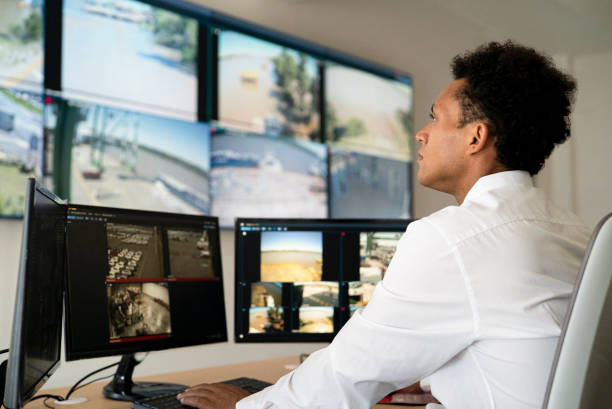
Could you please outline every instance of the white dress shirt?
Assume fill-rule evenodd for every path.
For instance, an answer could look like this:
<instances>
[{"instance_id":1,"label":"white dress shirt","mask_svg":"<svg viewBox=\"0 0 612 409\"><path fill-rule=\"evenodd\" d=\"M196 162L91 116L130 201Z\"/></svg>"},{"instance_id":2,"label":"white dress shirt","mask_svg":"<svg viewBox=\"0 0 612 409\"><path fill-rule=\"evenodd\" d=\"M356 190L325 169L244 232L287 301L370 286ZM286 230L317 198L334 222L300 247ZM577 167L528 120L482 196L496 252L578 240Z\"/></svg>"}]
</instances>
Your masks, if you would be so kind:
<instances>
[{"instance_id":1,"label":"white dress shirt","mask_svg":"<svg viewBox=\"0 0 612 409\"><path fill-rule=\"evenodd\" d=\"M591 231L581 224L574 215L555 206L534 186L527 172L509 171L483 177L472 187L461 206L451 206L410 224L399 243L383 281L378 284L372 299L366 308L354 314L328 347L314 353L294 371L284 376L274 385L239 402L236 409L348 408L353 409L369 408L385 395L429 376L433 395L448 409L517 409L541 407L560 329Z\"/></svg>"}]
</instances>

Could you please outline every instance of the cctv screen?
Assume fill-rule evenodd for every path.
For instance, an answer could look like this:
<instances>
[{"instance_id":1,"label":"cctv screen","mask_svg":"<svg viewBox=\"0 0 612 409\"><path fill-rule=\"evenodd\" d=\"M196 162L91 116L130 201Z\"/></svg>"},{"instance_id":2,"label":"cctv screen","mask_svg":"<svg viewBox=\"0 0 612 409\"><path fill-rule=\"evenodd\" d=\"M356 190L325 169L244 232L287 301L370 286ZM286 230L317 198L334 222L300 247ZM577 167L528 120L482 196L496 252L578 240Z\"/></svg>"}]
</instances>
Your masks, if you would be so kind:
<instances>
[{"instance_id":1,"label":"cctv screen","mask_svg":"<svg viewBox=\"0 0 612 409\"><path fill-rule=\"evenodd\" d=\"M409 220L330 220L284 219L236 219L236 302L235 317L236 342L297 341L330 341L355 311L367 305L378 281L382 280L400 239L408 224Z\"/></svg>"},{"instance_id":2,"label":"cctv screen","mask_svg":"<svg viewBox=\"0 0 612 409\"><path fill-rule=\"evenodd\" d=\"M223 341L227 339L217 218L210 217L126 210L101 207L69 205L67 218L67 359L127 353Z\"/></svg>"}]
</instances>

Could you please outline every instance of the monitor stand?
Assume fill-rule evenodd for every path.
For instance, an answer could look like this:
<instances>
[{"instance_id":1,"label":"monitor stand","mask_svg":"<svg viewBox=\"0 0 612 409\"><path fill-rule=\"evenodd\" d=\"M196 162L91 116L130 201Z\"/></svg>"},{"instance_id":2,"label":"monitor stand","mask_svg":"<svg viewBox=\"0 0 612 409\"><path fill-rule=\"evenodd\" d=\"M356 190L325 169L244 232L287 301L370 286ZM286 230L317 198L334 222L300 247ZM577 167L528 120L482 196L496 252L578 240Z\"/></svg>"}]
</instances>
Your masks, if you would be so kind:
<instances>
[{"instance_id":1,"label":"monitor stand","mask_svg":"<svg viewBox=\"0 0 612 409\"><path fill-rule=\"evenodd\" d=\"M125 401L132 401L148 397L170 393L175 393L184 390L188 386L179 384L155 382L132 382L132 376L134 367L141 362L135 359L134 354L127 354L122 356L121 360L112 381L103 388L103 396L109 399Z\"/></svg>"}]
</instances>

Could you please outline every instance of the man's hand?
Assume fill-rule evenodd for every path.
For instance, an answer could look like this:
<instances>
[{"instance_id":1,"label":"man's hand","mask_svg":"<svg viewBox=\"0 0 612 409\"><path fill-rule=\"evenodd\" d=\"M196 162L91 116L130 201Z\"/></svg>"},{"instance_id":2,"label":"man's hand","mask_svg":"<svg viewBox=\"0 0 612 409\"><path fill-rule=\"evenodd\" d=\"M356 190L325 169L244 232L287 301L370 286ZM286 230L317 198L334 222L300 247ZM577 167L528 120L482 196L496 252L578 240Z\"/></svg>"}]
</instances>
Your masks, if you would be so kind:
<instances>
[{"instance_id":1,"label":"man's hand","mask_svg":"<svg viewBox=\"0 0 612 409\"><path fill-rule=\"evenodd\" d=\"M177 396L182 404L195 407L201 409L235 409L236 402L251 394L243 389L235 386L221 383L209 384L204 383L188 388Z\"/></svg>"}]
</instances>

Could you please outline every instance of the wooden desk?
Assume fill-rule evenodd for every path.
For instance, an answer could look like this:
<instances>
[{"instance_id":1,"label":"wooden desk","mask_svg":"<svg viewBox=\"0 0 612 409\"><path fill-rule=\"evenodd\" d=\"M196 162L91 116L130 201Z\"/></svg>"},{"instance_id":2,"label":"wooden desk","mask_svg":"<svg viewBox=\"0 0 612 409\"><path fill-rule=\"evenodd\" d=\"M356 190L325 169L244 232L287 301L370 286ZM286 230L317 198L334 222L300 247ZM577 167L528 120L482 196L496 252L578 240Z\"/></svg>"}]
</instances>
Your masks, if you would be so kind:
<instances>
[{"instance_id":1,"label":"wooden desk","mask_svg":"<svg viewBox=\"0 0 612 409\"><path fill-rule=\"evenodd\" d=\"M270 382L274 382L280 377L290 371L285 365L294 365L298 363L298 357L288 357L283 358L215 367L135 378L135 381L153 381L178 383L188 385L193 385L204 382L217 382L243 376L254 378ZM48 401L53 406L59 409L63 408L70 409L111 409L115 408L125 409L130 407L130 403L108 400L102 396L102 388L108 381L91 384L75 392L72 397L85 397L89 399L85 403L66 406L56 405ZM70 387L40 390L38 394L52 394L65 395ZM44 409L43 400L39 399L27 404L25 409ZM376 409L406 407L400 405L374 405ZM423 409L425 406L410 406L411 409Z\"/></svg>"}]
</instances>

